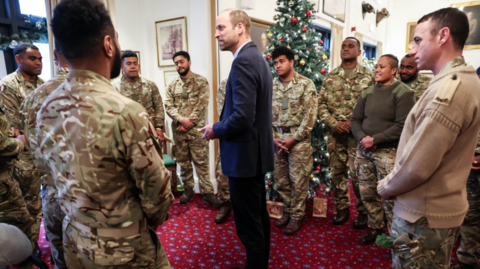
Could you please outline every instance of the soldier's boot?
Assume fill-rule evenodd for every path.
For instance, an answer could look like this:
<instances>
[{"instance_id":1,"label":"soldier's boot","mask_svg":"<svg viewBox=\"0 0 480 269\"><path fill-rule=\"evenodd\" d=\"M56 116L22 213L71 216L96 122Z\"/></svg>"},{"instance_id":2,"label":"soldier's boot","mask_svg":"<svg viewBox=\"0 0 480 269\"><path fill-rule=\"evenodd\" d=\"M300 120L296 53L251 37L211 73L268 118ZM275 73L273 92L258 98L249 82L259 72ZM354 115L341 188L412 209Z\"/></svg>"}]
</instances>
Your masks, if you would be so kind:
<instances>
[{"instance_id":1,"label":"soldier's boot","mask_svg":"<svg viewBox=\"0 0 480 269\"><path fill-rule=\"evenodd\" d=\"M218 198L212 193L207 193L209 194L204 194L203 199L204 201L213 206L218 208L222 206L222 204Z\"/></svg>"},{"instance_id":2,"label":"soldier's boot","mask_svg":"<svg viewBox=\"0 0 480 269\"><path fill-rule=\"evenodd\" d=\"M473 265L462 263L464 262L459 261L458 263L454 264L449 268L454 269L476 269L478 268L477 265Z\"/></svg>"},{"instance_id":3,"label":"soldier's boot","mask_svg":"<svg viewBox=\"0 0 480 269\"><path fill-rule=\"evenodd\" d=\"M360 240L360 244L363 245L368 245L374 243L376 240L377 236L381 235L383 232L383 230L381 229L371 229L370 233L369 233L361 238Z\"/></svg>"},{"instance_id":4,"label":"soldier's boot","mask_svg":"<svg viewBox=\"0 0 480 269\"><path fill-rule=\"evenodd\" d=\"M180 199L180 203L182 204L186 204L193 198L194 194L194 190L192 189L185 189L184 193L183 194Z\"/></svg>"},{"instance_id":5,"label":"soldier's boot","mask_svg":"<svg viewBox=\"0 0 480 269\"><path fill-rule=\"evenodd\" d=\"M228 202L224 202L218 212L214 219L216 224L221 224L225 222L228 218L230 215L232 210L232 206L230 201L226 201Z\"/></svg>"},{"instance_id":6,"label":"soldier's boot","mask_svg":"<svg viewBox=\"0 0 480 269\"><path fill-rule=\"evenodd\" d=\"M285 232L285 234L290 235L297 234L295 233L299 232L302 226L303 220L301 219L290 219L290 220L284 232Z\"/></svg>"},{"instance_id":7,"label":"soldier's boot","mask_svg":"<svg viewBox=\"0 0 480 269\"><path fill-rule=\"evenodd\" d=\"M279 220L276 221L275 226L278 227L282 227L287 226L288 222L289 224L290 218L290 213L286 212L284 212L282 216Z\"/></svg>"},{"instance_id":8,"label":"soldier's boot","mask_svg":"<svg viewBox=\"0 0 480 269\"><path fill-rule=\"evenodd\" d=\"M335 214L333 221L331 222L335 225L343 225L349 218L350 213L349 208L347 208L343 210L338 210L336 216Z\"/></svg>"},{"instance_id":9,"label":"soldier's boot","mask_svg":"<svg viewBox=\"0 0 480 269\"><path fill-rule=\"evenodd\" d=\"M362 229L367 228L368 216L367 214L359 214L355 221L354 220L353 227L356 229Z\"/></svg>"}]
</instances>

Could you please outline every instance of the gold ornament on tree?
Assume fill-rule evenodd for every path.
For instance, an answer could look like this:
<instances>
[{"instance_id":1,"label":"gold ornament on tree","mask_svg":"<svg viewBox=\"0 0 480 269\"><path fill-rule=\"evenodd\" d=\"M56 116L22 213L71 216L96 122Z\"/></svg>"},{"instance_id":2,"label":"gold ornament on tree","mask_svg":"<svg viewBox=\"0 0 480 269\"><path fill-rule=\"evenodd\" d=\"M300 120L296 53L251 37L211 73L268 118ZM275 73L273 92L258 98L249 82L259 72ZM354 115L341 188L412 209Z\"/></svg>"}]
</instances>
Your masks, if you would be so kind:
<instances>
[{"instance_id":1,"label":"gold ornament on tree","mask_svg":"<svg viewBox=\"0 0 480 269\"><path fill-rule=\"evenodd\" d=\"M273 33L272 32L268 32L267 35L267 36L270 40L273 36Z\"/></svg>"},{"instance_id":2,"label":"gold ornament on tree","mask_svg":"<svg viewBox=\"0 0 480 269\"><path fill-rule=\"evenodd\" d=\"M325 61L329 58L324 54L321 56L323 62L324 61Z\"/></svg>"},{"instance_id":3,"label":"gold ornament on tree","mask_svg":"<svg viewBox=\"0 0 480 269\"><path fill-rule=\"evenodd\" d=\"M306 62L305 61L303 58L301 61L300 59L300 65L304 66Z\"/></svg>"}]
</instances>

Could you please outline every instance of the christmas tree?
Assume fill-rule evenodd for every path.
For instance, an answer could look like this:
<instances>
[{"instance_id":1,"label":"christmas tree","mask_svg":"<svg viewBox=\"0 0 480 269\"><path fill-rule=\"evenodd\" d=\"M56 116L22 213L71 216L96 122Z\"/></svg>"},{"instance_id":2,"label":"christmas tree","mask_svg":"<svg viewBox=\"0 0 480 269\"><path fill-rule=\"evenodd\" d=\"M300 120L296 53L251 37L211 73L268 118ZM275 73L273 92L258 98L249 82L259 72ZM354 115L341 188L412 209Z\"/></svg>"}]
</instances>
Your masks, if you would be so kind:
<instances>
[{"instance_id":1,"label":"christmas tree","mask_svg":"<svg viewBox=\"0 0 480 269\"><path fill-rule=\"evenodd\" d=\"M278 46L288 46L294 53L295 62L294 67L295 71L312 80L316 86L317 92L319 92L328 67L328 54L322 46L323 42L320 35L311 27L313 18L314 5L304 0L278 0L276 10L278 13L273 18L275 22L267 31L267 35L269 42L265 56L270 66L273 77L277 77L273 64L273 60L271 56L272 51ZM331 174L328 162L326 126L318 119L312 131L312 146L314 149L313 157L314 161L311 174L308 198L310 199L317 195L317 190L323 190L326 194L330 192L332 187ZM277 192L272 174L268 173L265 177L267 192L271 200L276 200L279 196Z\"/></svg>"}]
</instances>

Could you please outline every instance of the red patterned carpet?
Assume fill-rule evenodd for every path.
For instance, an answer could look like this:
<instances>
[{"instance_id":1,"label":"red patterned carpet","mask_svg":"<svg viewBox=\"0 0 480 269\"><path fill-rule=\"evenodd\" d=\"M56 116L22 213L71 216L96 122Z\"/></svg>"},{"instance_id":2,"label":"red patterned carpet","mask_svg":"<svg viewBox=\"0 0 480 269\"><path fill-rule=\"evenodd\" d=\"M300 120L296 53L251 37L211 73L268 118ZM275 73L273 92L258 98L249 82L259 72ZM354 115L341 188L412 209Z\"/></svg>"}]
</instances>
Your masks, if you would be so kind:
<instances>
[{"instance_id":1,"label":"red patterned carpet","mask_svg":"<svg viewBox=\"0 0 480 269\"><path fill-rule=\"evenodd\" d=\"M360 237L366 234L366 230L353 229L352 224L357 214L353 205L351 209L351 216L349 221L342 226L338 227L331 224L333 213L333 199L329 198L329 205L328 218L320 218L312 217L312 205L308 204L303 228L297 235L287 236L278 228L274 226L275 219L271 219L271 251L269 268L281 268L298 269L302 268L329 269L384 269L391 268L391 259L390 250L383 249L375 245L363 246L358 243ZM180 205L178 197L170 210L170 219L156 231L164 247L172 267L176 269L197 268L225 269L235 266L244 267L246 252L237 236L232 215L225 224L218 225L213 222L217 209L203 202L200 195L196 195L188 205ZM39 244L43 252L43 258L48 264L50 261L50 254L49 245L45 238L42 224ZM352 191L352 205L356 200ZM451 260L456 262L456 256Z\"/></svg>"}]
</instances>

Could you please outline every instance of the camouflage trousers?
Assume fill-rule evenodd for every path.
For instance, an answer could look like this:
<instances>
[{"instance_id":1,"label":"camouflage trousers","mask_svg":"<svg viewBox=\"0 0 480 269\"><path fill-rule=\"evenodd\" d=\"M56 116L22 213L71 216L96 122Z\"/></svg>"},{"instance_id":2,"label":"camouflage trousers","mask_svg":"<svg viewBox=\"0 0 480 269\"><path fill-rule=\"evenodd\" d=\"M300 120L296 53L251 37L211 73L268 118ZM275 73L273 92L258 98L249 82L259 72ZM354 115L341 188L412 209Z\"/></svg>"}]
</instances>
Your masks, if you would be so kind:
<instances>
[{"instance_id":1,"label":"camouflage trousers","mask_svg":"<svg viewBox=\"0 0 480 269\"><path fill-rule=\"evenodd\" d=\"M454 244L459 233L460 227L441 229L437 229L429 228L428 222L426 218L422 217L414 223L410 223L394 214L393 219L391 236L395 238L392 250L393 269L428 269L432 268L441 269L446 269L450 268L450 264L451 254Z\"/></svg>"},{"instance_id":2,"label":"camouflage trousers","mask_svg":"<svg viewBox=\"0 0 480 269\"><path fill-rule=\"evenodd\" d=\"M391 231L391 226L393 215L393 201L389 200L383 200L377 191L377 182L386 177L393 169L395 162L396 152L396 148L381 149L377 149L373 152L365 151L358 147L355 160L360 190L360 196L368 214L368 226L372 229L382 229L385 224L384 220L386 216L389 231Z\"/></svg>"},{"instance_id":3,"label":"camouflage trousers","mask_svg":"<svg viewBox=\"0 0 480 269\"><path fill-rule=\"evenodd\" d=\"M31 229L33 222L27 209L25 201L17 181L12 178L11 174L8 170L0 171L0 223L5 223L16 226L18 228L30 239L32 238ZM25 262L17 266L17 268L28 269L33 269L33 265L29 262ZM0 246L4 248L9 246ZM32 244L33 249L33 241Z\"/></svg>"},{"instance_id":4,"label":"camouflage trousers","mask_svg":"<svg viewBox=\"0 0 480 269\"><path fill-rule=\"evenodd\" d=\"M356 208L359 214L367 214L365 207L361 199L356 171L354 164L356 153L356 149L357 143L352 134L346 135L333 134L328 136L327 152L329 153L329 163L331 170L332 181L335 201L335 206L337 211L347 209L350 207L350 202L347 196L349 190L348 183L348 178L351 177L354 192L357 198Z\"/></svg>"},{"instance_id":5,"label":"camouflage trousers","mask_svg":"<svg viewBox=\"0 0 480 269\"><path fill-rule=\"evenodd\" d=\"M215 171L217 183L218 197L219 199L222 203L231 201L230 200L230 194L228 182L228 177L223 174L221 164L221 158L220 153L219 153L216 160L216 164Z\"/></svg>"},{"instance_id":6,"label":"camouflage trousers","mask_svg":"<svg viewBox=\"0 0 480 269\"><path fill-rule=\"evenodd\" d=\"M311 146L310 137L303 141L299 142L291 149L289 154L284 154L278 155L275 151L275 163L273 175L279 195L282 197L284 208L284 212L290 213L291 218L299 220L303 219L305 212L306 198L308 194L309 183L310 175L313 164L313 149ZM294 135L290 134L280 134L276 133L275 136L283 140L289 139Z\"/></svg>"},{"instance_id":7,"label":"camouflage trousers","mask_svg":"<svg viewBox=\"0 0 480 269\"><path fill-rule=\"evenodd\" d=\"M28 238L34 243L38 242L41 222L42 218L42 206L40 194L41 181L36 168L33 163L33 160L30 151L22 152L18 157L18 161L15 163L13 171L13 177L18 181L28 210L33 221L33 225L31 227L31 236Z\"/></svg>"},{"instance_id":8,"label":"camouflage trousers","mask_svg":"<svg viewBox=\"0 0 480 269\"><path fill-rule=\"evenodd\" d=\"M176 149L175 153L177 161L181 168L180 175L185 189L194 189L194 182L192 161L195 167L199 180L200 186L204 194L214 193L213 186L210 180L209 175L208 141L204 140L201 133L193 130L195 132L181 133L175 130L173 137Z\"/></svg>"},{"instance_id":9,"label":"camouflage trousers","mask_svg":"<svg viewBox=\"0 0 480 269\"><path fill-rule=\"evenodd\" d=\"M55 268L67 268L65 263L63 243L63 236L62 225L65 214L61 209L58 199L58 192L55 186L44 185L46 186L41 190L42 204L44 225L45 233L50 243L50 248L53 260L55 263Z\"/></svg>"},{"instance_id":10,"label":"camouflage trousers","mask_svg":"<svg viewBox=\"0 0 480 269\"><path fill-rule=\"evenodd\" d=\"M469 207L469 209L460 230L461 240L461 244L457 251L458 260L463 263L471 265L479 265L480 261L480 172L471 172L467 182L467 196Z\"/></svg>"},{"instance_id":11,"label":"camouflage trousers","mask_svg":"<svg viewBox=\"0 0 480 269\"><path fill-rule=\"evenodd\" d=\"M122 268L128 269L135 268L171 268L169 262L162 246L156 234L152 229L148 228L145 219L141 221L139 234L125 237L108 237L96 235L96 231L93 228L90 232L79 229L70 223L68 215L64 220L63 225L63 239L66 265L70 269L78 269L89 268L93 269Z\"/></svg>"}]
</instances>

